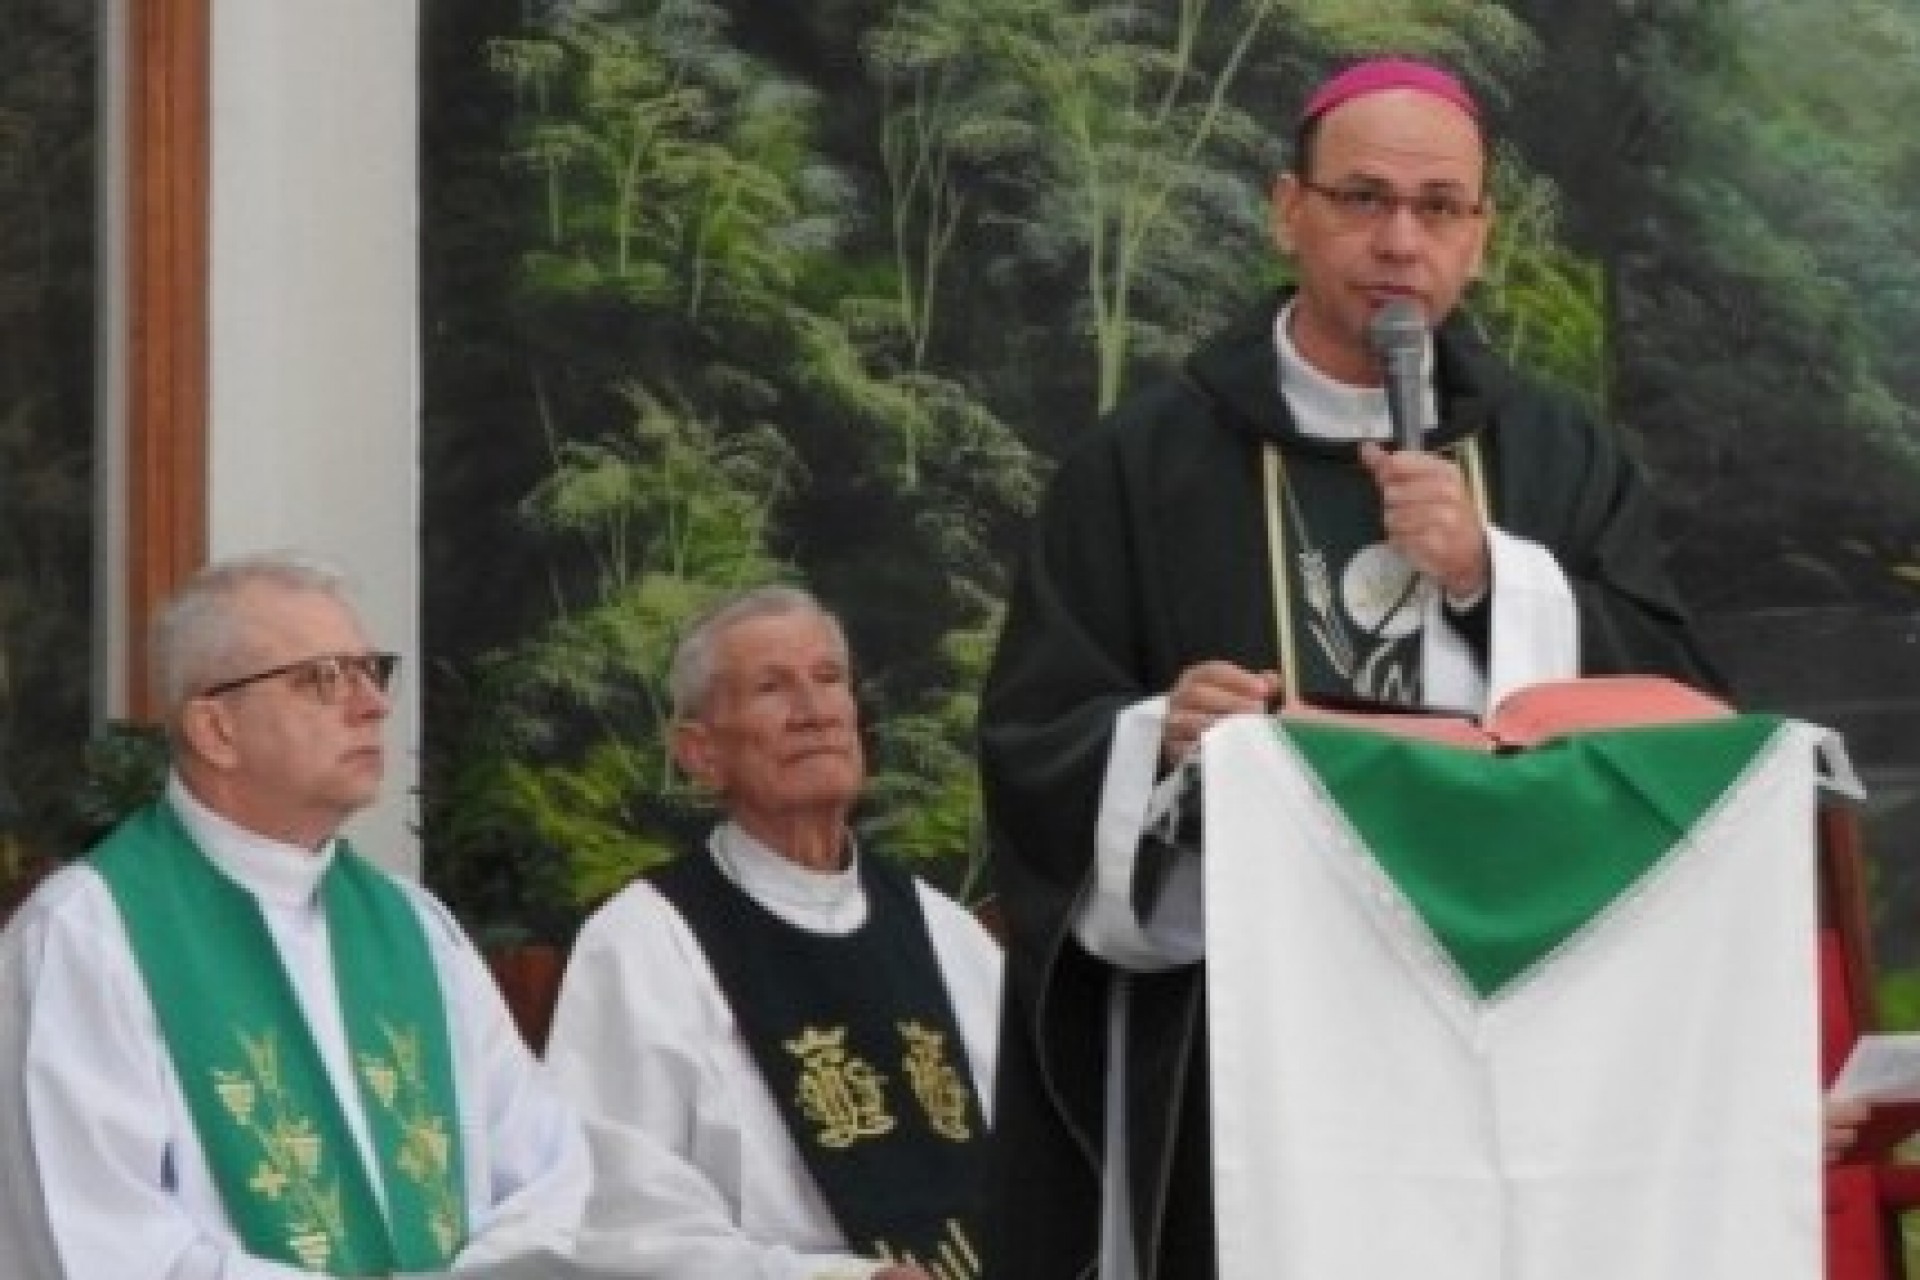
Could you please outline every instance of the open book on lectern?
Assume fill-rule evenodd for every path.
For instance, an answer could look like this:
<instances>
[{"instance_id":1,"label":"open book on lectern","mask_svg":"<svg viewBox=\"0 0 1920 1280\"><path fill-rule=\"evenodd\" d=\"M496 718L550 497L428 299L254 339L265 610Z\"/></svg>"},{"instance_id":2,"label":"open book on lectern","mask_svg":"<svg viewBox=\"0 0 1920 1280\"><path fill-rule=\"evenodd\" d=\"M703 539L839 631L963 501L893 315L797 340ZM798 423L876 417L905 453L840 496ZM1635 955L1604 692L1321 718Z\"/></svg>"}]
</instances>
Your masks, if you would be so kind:
<instances>
[{"instance_id":1,"label":"open book on lectern","mask_svg":"<svg viewBox=\"0 0 1920 1280\"><path fill-rule=\"evenodd\" d=\"M1725 702L1673 680L1657 677L1624 675L1570 678L1529 684L1508 694L1482 718L1458 711L1416 709L1355 699L1305 699L1281 707L1276 714L1281 721L1342 724L1375 732L1482 750L1523 750L1573 733L1668 724L1725 717L1735 713Z\"/></svg>"},{"instance_id":2,"label":"open book on lectern","mask_svg":"<svg viewBox=\"0 0 1920 1280\"><path fill-rule=\"evenodd\" d=\"M1457 711L1429 711L1350 699L1328 700L1308 699L1282 707L1276 714L1280 721L1335 723L1386 734L1485 751L1522 751L1574 734L1686 723L1732 716L1738 711L1717 698L1669 678L1637 675L1579 677L1533 683L1510 692L1484 718ZM1837 733L1828 733L1819 751L1819 783L1831 798L1858 803L1865 798L1864 788Z\"/></svg>"},{"instance_id":3,"label":"open book on lectern","mask_svg":"<svg viewBox=\"0 0 1920 1280\"><path fill-rule=\"evenodd\" d=\"M1581 733L1681 724L1734 716L1738 712L1721 700L1670 678L1638 675L1578 677L1538 682L1509 692L1483 717L1456 710L1425 709L1355 698L1305 698L1280 706L1273 715L1278 723L1330 724L1483 752L1518 752ZM1198 848L1199 790L1202 752L1194 751L1160 783L1148 808L1148 842L1174 848ZM1820 749L1820 783L1830 795L1857 803L1865 791L1837 734L1830 734Z\"/></svg>"}]
</instances>

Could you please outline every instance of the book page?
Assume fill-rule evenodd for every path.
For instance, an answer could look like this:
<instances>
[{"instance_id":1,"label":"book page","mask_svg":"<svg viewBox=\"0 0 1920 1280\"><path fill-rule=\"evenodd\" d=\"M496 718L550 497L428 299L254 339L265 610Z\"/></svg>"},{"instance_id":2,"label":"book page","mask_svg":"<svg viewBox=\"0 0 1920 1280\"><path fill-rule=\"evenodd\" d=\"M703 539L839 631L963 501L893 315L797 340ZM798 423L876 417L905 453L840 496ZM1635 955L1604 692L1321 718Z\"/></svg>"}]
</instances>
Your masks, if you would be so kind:
<instances>
[{"instance_id":1,"label":"book page","mask_svg":"<svg viewBox=\"0 0 1920 1280\"><path fill-rule=\"evenodd\" d=\"M1492 750L1495 744L1492 738L1470 718L1456 714L1423 712L1416 709L1380 709L1327 705L1298 700L1285 707L1279 715L1283 722L1327 723L1396 736L1439 743L1484 752Z\"/></svg>"},{"instance_id":2,"label":"book page","mask_svg":"<svg viewBox=\"0 0 1920 1280\"><path fill-rule=\"evenodd\" d=\"M1607 676L1578 678L1533 684L1508 695L1494 712L1487 727L1492 737L1503 746L1525 748L1577 732L1686 722L1720 718L1734 713L1717 699L1671 679L1647 676Z\"/></svg>"},{"instance_id":3,"label":"book page","mask_svg":"<svg viewBox=\"0 0 1920 1280\"><path fill-rule=\"evenodd\" d=\"M1302 699L1286 705L1280 713L1283 719L1348 725L1360 729L1485 751L1501 747L1523 749L1578 732L1700 721L1733 715L1732 709L1715 698L1669 678L1645 676L1603 676L1541 682L1513 692L1499 706L1484 726L1462 711L1409 708L1357 699Z\"/></svg>"}]
</instances>

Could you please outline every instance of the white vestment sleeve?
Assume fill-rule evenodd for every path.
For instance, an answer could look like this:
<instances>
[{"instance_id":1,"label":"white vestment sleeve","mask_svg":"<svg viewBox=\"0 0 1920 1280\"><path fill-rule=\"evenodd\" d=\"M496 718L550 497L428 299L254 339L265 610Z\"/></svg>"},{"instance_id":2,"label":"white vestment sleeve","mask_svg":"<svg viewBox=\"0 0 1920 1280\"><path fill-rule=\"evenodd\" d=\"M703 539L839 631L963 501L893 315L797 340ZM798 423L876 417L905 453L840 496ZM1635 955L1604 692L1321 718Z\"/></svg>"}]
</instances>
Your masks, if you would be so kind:
<instances>
[{"instance_id":1,"label":"white vestment sleeve","mask_svg":"<svg viewBox=\"0 0 1920 1280\"><path fill-rule=\"evenodd\" d=\"M92 868L76 865L62 870L17 913L0 939L0 1169L0 1275L18 1280L312 1280L310 1272L245 1256L233 1238L210 1188L193 1174L200 1165L191 1135L179 1131L185 1109L153 1023L150 1004L107 889Z\"/></svg>"},{"instance_id":2,"label":"white vestment sleeve","mask_svg":"<svg viewBox=\"0 0 1920 1280\"><path fill-rule=\"evenodd\" d=\"M522 1039L498 986L478 953L445 907L410 883L402 882L421 914L432 947L454 1035L456 1077L460 1085L469 1214L469 1241L455 1262L459 1268L570 1240L584 1212L593 1171L584 1133L576 1113L558 1097Z\"/></svg>"},{"instance_id":3,"label":"white vestment sleeve","mask_svg":"<svg viewBox=\"0 0 1920 1280\"><path fill-rule=\"evenodd\" d=\"M749 1239L731 1220L727 1206L703 1175L637 1127L596 1122L589 1127L595 1159L595 1194L589 1214L590 1227L574 1248L585 1276L645 1277L649 1280L707 1280L711 1277L738 1277L742 1280L806 1280L826 1276L866 1277L881 1268L879 1262L836 1253L802 1253L783 1244Z\"/></svg>"},{"instance_id":4,"label":"white vestment sleeve","mask_svg":"<svg viewBox=\"0 0 1920 1280\"><path fill-rule=\"evenodd\" d=\"M1084 949L1110 963L1129 970L1154 971L1197 962L1205 948L1200 905L1200 872L1197 851L1178 852L1146 920L1136 911L1134 889L1140 845L1164 798L1155 794L1167 698L1160 696L1133 705L1117 716L1098 810L1093 874L1074 915L1073 930Z\"/></svg>"},{"instance_id":5,"label":"white vestment sleeve","mask_svg":"<svg viewBox=\"0 0 1920 1280\"><path fill-rule=\"evenodd\" d=\"M916 880L916 887L929 934L966 1053L978 1100L988 1126L992 1125L1004 957L1001 946L969 910L925 882Z\"/></svg>"},{"instance_id":6,"label":"white vestment sleeve","mask_svg":"<svg viewBox=\"0 0 1920 1280\"><path fill-rule=\"evenodd\" d=\"M1441 593L1429 593L1423 636L1423 684L1428 704L1482 715L1515 690L1540 681L1570 678L1579 674L1578 613L1571 587L1553 555L1540 545L1489 526L1491 581L1488 670L1482 671L1466 641L1443 619Z\"/></svg>"}]
</instances>

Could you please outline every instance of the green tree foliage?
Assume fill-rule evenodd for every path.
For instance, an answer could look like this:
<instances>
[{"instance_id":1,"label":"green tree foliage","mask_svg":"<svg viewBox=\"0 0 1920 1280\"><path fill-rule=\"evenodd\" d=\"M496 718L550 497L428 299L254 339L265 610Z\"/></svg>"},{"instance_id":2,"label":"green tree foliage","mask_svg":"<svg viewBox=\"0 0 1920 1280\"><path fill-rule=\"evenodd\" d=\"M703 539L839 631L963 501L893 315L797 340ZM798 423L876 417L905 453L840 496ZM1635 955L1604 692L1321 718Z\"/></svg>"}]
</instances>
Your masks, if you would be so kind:
<instances>
[{"instance_id":1,"label":"green tree foliage","mask_svg":"<svg viewBox=\"0 0 1920 1280\"><path fill-rule=\"evenodd\" d=\"M586 904L687 842L701 815L668 764L661 687L669 650L688 614L720 590L775 578L803 578L844 614L871 682L875 774L868 824L899 854L964 861L969 830L941 813L972 808L971 714L926 691L950 686L991 618L998 567L990 531L1032 506L1033 464L1010 431L957 384L900 360L899 331L856 323L875 309L874 273L848 269L836 252L851 219L848 182L811 145L817 101L809 91L732 48L718 9L672 2L597 6L489 45L490 64L517 104L509 150L534 231L520 260L511 300L530 342L523 418L510 428L545 441L544 471L526 476L519 517L543 553L546 609L517 639L462 663L448 682L475 725L430 759L426 833L430 873L459 902L463 864L518 841L530 876L557 861L568 898ZM433 787L469 806L488 798L484 821L435 804Z\"/></svg>"},{"instance_id":2,"label":"green tree foliage","mask_svg":"<svg viewBox=\"0 0 1920 1280\"><path fill-rule=\"evenodd\" d=\"M1904 132L1873 124L1915 97L1887 50L1913 46L1920 19L1909 6L1861 0L1826 8L1743 0L1704 7L1637 40L1622 92L1652 104L1632 194L1637 205L1612 252L1620 412L1639 427L1667 482L1685 544L1682 565L1697 606L1709 610L1840 604L1914 606L1912 512L1920 502L1920 446L1912 407L1917 391L1908 337L1920 319L1920 281L1910 248L1915 143Z\"/></svg>"},{"instance_id":3,"label":"green tree foliage","mask_svg":"<svg viewBox=\"0 0 1920 1280\"><path fill-rule=\"evenodd\" d=\"M935 323L946 298L940 284L964 233L979 230L967 217L979 204L968 189L968 175L993 166L1015 168L1025 163L1039 141L1020 89L994 75L984 42L1000 16L996 5L975 0L936 0L929 4L899 7L890 22L866 34L864 48L880 90L878 145L885 180L895 297L869 312L881 328L897 328L905 340L907 365L917 370L927 366Z\"/></svg>"},{"instance_id":4,"label":"green tree foliage","mask_svg":"<svg viewBox=\"0 0 1920 1280\"><path fill-rule=\"evenodd\" d=\"M523 501L522 512L535 537L574 547L589 570L574 582L551 581L551 619L521 643L483 658L466 678L468 737L435 758L442 773L426 778L429 840L466 855L435 868L437 880L486 929L525 910L529 884L543 891L549 933L565 905L595 901L670 854L675 836L684 835L695 803L674 774L667 749L671 718L663 685L680 624L717 591L789 575L762 547L766 513L787 487L792 457L776 434L765 428L724 439L707 424L665 406L637 387L625 390L631 413L618 431L596 441L554 440L552 469Z\"/></svg>"},{"instance_id":5,"label":"green tree foliage","mask_svg":"<svg viewBox=\"0 0 1920 1280\"><path fill-rule=\"evenodd\" d=\"M1467 301L1468 309L1495 338L1496 349L1511 364L1553 382L1583 400L1596 414L1606 410L1608 378L1603 264L1595 257L1574 252L1561 237L1562 207L1559 190L1549 179L1528 172L1522 160L1510 150L1499 151L1490 186L1495 196L1496 218L1480 282Z\"/></svg>"},{"instance_id":6,"label":"green tree foliage","mask_svg":"<svg viewBox=\"0 0 1920 1280\"><path fill-rule=\"evenodd\" d=\"M1136 343L1152 346L1156 317L1168 317L1176 346L1190 344L1198 314L1178 301L1196 296L1186 286L1221 270L1220 250L1234 247L1234 238L1217 236L1218 226L1258 222L1244 182L1221 180L1221 174L1256 169L1268 132L1231 97L1236 79L1284 8L1274 0L1218 8L1197 0L1166 6L1064 5L1033 0L1001 5L979 31L983 51L999 74L1010 79L1038 115L1036 164L1043 194L1020 231L1035 253L1077 261L1081 275L1076 294L1097 362L1094 409L1110 409L1122 391ZM1153 304L1136 311L1143 294Z\"/></svg>"}]
</instances>

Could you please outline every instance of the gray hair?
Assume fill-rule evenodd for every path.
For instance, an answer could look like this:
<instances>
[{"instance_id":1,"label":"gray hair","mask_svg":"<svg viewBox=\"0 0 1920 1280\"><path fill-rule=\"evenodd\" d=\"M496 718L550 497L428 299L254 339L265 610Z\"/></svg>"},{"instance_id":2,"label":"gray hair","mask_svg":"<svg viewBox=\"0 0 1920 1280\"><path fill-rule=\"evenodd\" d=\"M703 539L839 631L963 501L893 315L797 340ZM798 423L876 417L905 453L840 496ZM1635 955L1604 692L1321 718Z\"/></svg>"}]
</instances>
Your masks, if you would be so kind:
<instances>
[{"instance_id":1,"label":"gray hair","mask_svg":"<svg viewBox=\"0 0 1920 1280\"><path fill-rule=\"evenodd\" d=\"M844 653L848 648L845 631L838 618L805 589L782 584L760 586L726 596L696 616L684 632L675 649L667 681L675 719L695 718L703 709L716 675L716 651L720 637L735 625L760 618L810 614L826 622Z\"/></svg>"},{"instance_id":2,"label":"gray hair","mask_svg":"<svg viewBox=\"0 0 1920 1280\"><path fill-rule=\"evenodd\" d=\"M169 719L208 681L233 675L233 666L244 656L245 640L235 601L248 588L264 585L292 591L327 595L346 602L349 582L344 572L313 556L297 551L272 551L233 557L204 566L171 595L153 620L150 635L150 660L153 686Z\"/></svg>"}]
</instances>

